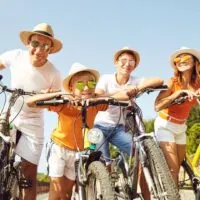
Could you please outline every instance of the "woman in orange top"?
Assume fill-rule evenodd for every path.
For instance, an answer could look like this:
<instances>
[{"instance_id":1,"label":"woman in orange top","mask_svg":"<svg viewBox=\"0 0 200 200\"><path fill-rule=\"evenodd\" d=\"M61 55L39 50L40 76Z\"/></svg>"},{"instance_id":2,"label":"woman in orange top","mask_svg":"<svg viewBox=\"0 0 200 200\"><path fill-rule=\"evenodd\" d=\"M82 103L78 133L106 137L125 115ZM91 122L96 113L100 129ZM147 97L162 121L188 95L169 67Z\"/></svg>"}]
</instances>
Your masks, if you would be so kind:
<instances>
[{"instance_id":1,"label":"woman in orange top","mask_svg":"<svg viewBox=\"0 0 200 200\"><path fill-rule=\"evenodd\" d=\"M174 69L174 77L168 81L168 90L160 92L155 102L155 110L159 111L158 116L155 121L155 131L158 141L160 141L160 145L165 155L171 172L176 183L178 184L178 175L181 163L184 159L186 148L186 134L185 132L187 128L186 123L191 107L197 103L194 97L200 94L200 65L199 67L200 59L200 52L195 49L183 48L174 52L171 57L171 64ZM187 100L183 103L179 105L177 104L172 105L171 103L178 97L184 95L188 95L190 100Z\"/></svg>"},{"instance_id":2,"label":"woman in orange top","mask_svg":"<svg viewBox=\"0 0 200 200\"><path fill-rule=\"evenodd\" d=\"M46 107L51 111L57 112L58 116L58 123L51 136L51 140L50 144L51 148L49 150L48 156L49 175L51 179L49 196L49 200L58 200L56 199L71 200L72 188L74 184L75 176L75 168L74 164L75 160L75 154L77 150L83 150L83 145L82 126L82 122L81 107L70 104L63 104L65 105L53 106ZM94 94L96 83L99 79L99 75L98 71L86 67L78 63L73 64L68 76L64 79L63 84L64 89L69 92L71 100L76 99L82 99L94 98ZM91 128L93 127L94 119L98 111L103 111L107 109L108 105L98 105L93 107L88 107L87 112L86 121L87 119L87 125ZM36 107L35 101L44 100L53 98L59 95L66 94L62 92L57 92L55 93L49 93L37 95L30 97L27 103L29 107ZM111 97L121 100L128 100L130 95L136 91L130 89L128 91L124 90L113 95Z\"/></svg>"}]
</instances>

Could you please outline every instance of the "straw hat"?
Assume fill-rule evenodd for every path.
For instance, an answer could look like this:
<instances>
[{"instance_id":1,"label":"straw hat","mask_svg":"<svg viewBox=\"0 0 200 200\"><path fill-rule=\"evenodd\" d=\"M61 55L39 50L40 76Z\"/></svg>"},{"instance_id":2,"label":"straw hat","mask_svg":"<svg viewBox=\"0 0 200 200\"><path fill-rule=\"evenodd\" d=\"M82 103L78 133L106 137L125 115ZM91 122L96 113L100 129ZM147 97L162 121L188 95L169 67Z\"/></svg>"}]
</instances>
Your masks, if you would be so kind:
<instances>
[{"instance_id":1,"label":"straw hat","mask_svg":"<svg viewBox=\"0 0 200 200\"><path fill-rule=\"evenodd\" d=\"M76 74L80 72L89 72L95 76L97 82L99 78L99 76L100 76L98 71L94 69L90 68L87 67L79 63L74 63L71 68L68 75L63 81L63 87L66 91L70 91L69 86L70 81L72 77Z\"/></svg>"},{"instance_id":2,"label":"straw hat","mask_svg":"<svg viewBox=\"0 0 200 200\"><path fill-rule=\"evenodd\" d=\"M52 40L53 44L53 46L50 52L51 53L55 53L61 50L62 46L62 42L57 39L54 38L54 33L52 28L49 24L43 23L39 23L41 24L36 25L33 29L32 31L21 31L20 34L20 38L22 42L26 45L28 44L28 39L29 39L31 35L35 34L42 35Z\"/></svg>"},{"instance_id":3,"label":"straw hat","mask_svg":"<svg viewBox=\"0 0 200 200\"><path fill-rule=\"evenodd\" d=\"M114 63L116 63L120 55L127 52L128 53L132 54L135 58L136 60L136 67L138 65L140 61L140 57L138 52L127 47L123 47L121 50L117 51L114 55Z\"/></svg>"},{"instance_id":4,"label":"straw hat","mask_svg":"<svg viewBox=\"0 0 200 200\"><path fill-rule=\"evenodd\" d=\"M170 63L173 68L176 68L176 66L174 62L174 59L181 54L190 54L194 56L195 58L196 56L196 58L200 63L200 51L196 49L184 47L179 48L181 49L175 51L171 56L170 59Z\"/></svg>"}]
</instances>

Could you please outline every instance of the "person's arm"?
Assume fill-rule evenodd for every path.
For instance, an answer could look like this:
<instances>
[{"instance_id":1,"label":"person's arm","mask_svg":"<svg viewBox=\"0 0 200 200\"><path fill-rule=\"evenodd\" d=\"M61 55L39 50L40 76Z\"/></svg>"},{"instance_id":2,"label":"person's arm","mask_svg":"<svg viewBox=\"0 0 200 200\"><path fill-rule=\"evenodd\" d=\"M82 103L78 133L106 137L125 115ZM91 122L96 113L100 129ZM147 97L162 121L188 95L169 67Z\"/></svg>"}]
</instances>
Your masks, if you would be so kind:
<instances>
[{"instance_id":1,"label":"person's arm","mask_svg":"<svg viewBox=\"0 0 200 200\"><path fill-rule=\"evenodd\" d=\"M95 92L96 96L101 96L105 95L105 91L101 89L97 89L99 88L95 89Z\"/></svg>"},{"instance_id":2,"label":"person's arm","mask_svg":"<svg viewBox=\"0 0 200 200\"><path fill-rule=\"evenodd\" d=\"M184 94L188 95L190 100L191 99L192 99L194 95L195 97L195 92L188 90L179 90L175 92L172 91L172 81L171 78L168 82L168 90L164 91L161 91L157 97L155 101L155 111L158 112L163 109L168 108L174 100Z\"/></svg>"},{"instance_id":3,"label":"person's arm","mask_svg":"<svg viewBox=\"0 0 200 200\"><path fill-rule=\"evenodd\" d=\"M46 100L52 99L65 93L61 92L54 92L52 93L48 93L35 95L27 99L26 102L29 107L37 107L36 103L37 101ZM47 108L50 106L38 106L41 108Z\"/></svg>"},{"instance_id":4,"label":"person's arm","mask_svg":"<svg viewBox=\"0 0 200 200\"><path fill-rule=\"evenodd\" d=\"M123 89L125 90L121 90L111 95L108 96L112 98L113 98L119 101L126 101L130 100L130 97L136 93L135 89Z\"/></svg>"}]
</instances>

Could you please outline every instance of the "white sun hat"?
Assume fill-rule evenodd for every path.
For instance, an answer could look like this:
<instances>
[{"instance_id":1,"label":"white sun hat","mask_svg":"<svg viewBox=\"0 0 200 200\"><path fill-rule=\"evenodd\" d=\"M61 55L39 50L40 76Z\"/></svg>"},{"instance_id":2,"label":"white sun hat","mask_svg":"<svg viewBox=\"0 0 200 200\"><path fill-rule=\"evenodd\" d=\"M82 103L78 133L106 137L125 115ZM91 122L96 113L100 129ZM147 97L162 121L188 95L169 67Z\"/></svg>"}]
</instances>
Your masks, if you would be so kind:
<instances>
[{"instance_id":1,"label":"white sun hat","mask_svg":"<svg viewBox=\"0 0 200 200\"><path fill-rule=\"evenodd\" d=\"M89 72L95 76L96 81L98 81L100 75L99 72L95 69L87 67L79 63L74 63L71 67L71 68L68 75L63 81L63 87L66 91L70 91L69 86L70 81L72 77L76 74L80 72Z\"/></svg>"},{"instance_id":2,"label":"white sun hat","mask_svg":"<svg viewBox=\"0 0 200 200\"><path fill-rule=\"evenodd\" d=\"M195 57L196 57L196 58L200 63L200 51L196 49L192 48L182 47L180 49L175 51L171 56L170 59L170 63L173 68L176 68L176 66L174 62L174 59L178 56L182 54L190 54Z\"/></svg>"}]
</instances>

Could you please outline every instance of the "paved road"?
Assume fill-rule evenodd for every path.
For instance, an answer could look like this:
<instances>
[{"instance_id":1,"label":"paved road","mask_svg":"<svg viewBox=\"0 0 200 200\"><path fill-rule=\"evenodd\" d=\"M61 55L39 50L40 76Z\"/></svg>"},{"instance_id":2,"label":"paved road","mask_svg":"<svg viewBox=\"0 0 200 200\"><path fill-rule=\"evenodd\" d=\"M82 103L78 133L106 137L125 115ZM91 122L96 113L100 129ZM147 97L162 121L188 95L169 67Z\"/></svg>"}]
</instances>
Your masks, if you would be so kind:
<instances>
[{"instance_id":1,"label":"paved road","mask_svg":"<svg viewBox=\"0 0 200 200\"><path fill-rule=\"evenodd\" d=\"M180 191L181 197L181 199L184 200L195 200L194 193L193 195L193 191L189 190L182 190ZM48 200L48 194L41 194L43 195L38 195L37 200Z\"/></svg>"},{"instance_id":2,"label":"paved road","mask_svg":"<svg viewBox=\"0 0 200 200\"><path fill-rule=\"evenodd\" d=\"M44 193L46 194L37 195L37 200L48 200L48 193Z\"/></svg>"}]
</instances>

